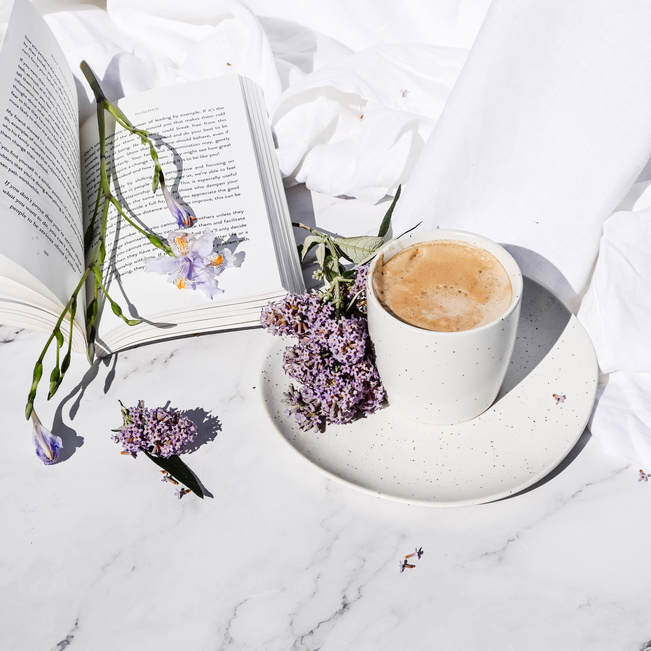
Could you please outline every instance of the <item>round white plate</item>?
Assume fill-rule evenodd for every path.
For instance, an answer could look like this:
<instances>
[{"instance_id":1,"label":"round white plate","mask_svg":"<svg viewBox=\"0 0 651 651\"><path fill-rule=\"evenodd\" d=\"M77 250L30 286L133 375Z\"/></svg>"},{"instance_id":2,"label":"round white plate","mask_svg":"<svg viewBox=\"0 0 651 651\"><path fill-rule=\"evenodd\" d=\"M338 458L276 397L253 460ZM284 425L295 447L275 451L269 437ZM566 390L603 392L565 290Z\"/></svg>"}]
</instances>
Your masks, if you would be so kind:
<instances>
[{"instance_id":1,"label":"round white plate","mask_svg":"<svg viewBox=\"0 0 651 651\"><path fill-rule=\"evenodd\" d=\"M530 279L525 279L521 319L512 361L501 392L493 406L474 420L454 426L427 425L414 421L389 406L347 425L328 425L324 433L300 431L292 417L286 415L282 397L291 381L281 368L284 348L296 341L274 338L264 358L261 374L262 395L268 414L283 440L304 458L332 478L377 496L426 506L457 506L483 503L514 494L534 484L557 466L574 446L584 430L592 409L596 393L598 370L594 349L584 328L554 295Z\"/></svg>"}]
</instances>

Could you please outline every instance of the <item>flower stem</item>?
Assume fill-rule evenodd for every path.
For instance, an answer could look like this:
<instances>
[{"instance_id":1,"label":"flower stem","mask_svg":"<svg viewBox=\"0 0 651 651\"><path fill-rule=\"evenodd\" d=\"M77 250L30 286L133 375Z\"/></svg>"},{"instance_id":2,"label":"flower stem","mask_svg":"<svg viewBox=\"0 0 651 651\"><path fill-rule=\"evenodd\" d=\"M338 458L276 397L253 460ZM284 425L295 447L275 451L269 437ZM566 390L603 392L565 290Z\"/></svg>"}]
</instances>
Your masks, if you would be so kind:
<instances>
[{"instance_id":1,"label":"flower stem","mask_svg":"<svg viewBox=\"0 0 651 651\"><path fill-rule=\"evenodd\" d=\"M77 302L77 297L87 278L90 273L90 269L86 269L70 298L68 302L62 311L36 363L34 368L33 381L29 394L25 411L26 419L29 419L33 410L34 400L36 396L39 381L42 375L43 360L52 342L57 340L57 349L60 349L60 340L58 336L62 324L67 314L71 320L70 334L69 339L72 340L73 325L72 324L75 315ZM61 380L63 377L63 373L61 373Z\"/></svg>"},{"instance_id":2,"label":"flower stem","mask_svg":"<svg viewBox=\"0 0 651 651\"><path fill-rule=\"evenodd\" d=\"M33 411L37 390L43 374L43 362L50 347L55 341L57 346L54 367L50 375L49 399L56 393L70 365L72 338L79 295L84 290L88 279L92 278L93 286L92 297L86 309L85 320L89 362L93 359L99 309L100 292L108 301L113 312L129 325L137 325L141 320L127 318L120 307L109 295L102 277L102 272L106 254L106 237L109 211L111 207L116 208L118 219L122 218L148 240L152 245L173 256L171 248L162 238L138 225L125 211L118 199L111 192L106 153L106 112L110 114L121 127L140 138L142 143L148 147L150 156L154 164L154 191L164 178L155 146L147 131L135 128L121 110L108 101L97 79L86 62L82 60L80 67L96 99L99 138L100 172L99 185L93 211L84 235L84 247L87 254L85 271L62 311L34 367L31 385L25 409L26 418L29 419ZM61 359L61 350L66 342L61 327L65 317L70 319L67 350ZM98 228L97 221L101 211L101 223Z\"/></svg>"}]
</instances>

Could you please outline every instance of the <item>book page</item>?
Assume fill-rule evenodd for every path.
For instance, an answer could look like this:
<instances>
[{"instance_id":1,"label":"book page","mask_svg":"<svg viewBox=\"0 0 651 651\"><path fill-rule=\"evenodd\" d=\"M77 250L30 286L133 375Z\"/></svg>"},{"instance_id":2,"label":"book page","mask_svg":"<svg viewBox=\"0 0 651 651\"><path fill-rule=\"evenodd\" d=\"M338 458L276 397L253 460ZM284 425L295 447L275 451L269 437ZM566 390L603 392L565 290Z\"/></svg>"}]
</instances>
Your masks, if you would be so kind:
<instances>
[{"instance_id":1,"label":"book page","mask_svg":"<svg viewBox=\"0 0 651 651\"><path fill-rule=\"evenodd\" d=\"M200 234L209 229L236 254L240 267L228 269L220 276L219 284L224 293L211 299L199 291L180 290L163 276L144 271L146 258L165 255L122 220L118 225L113 214L108 231L108 263L111 268L110 289L112 298L124 307L131 304L131 315L177 323L188 312L214 309L218 305L234 304L246 297L278 293L281 283L239 78L235 75L149 91L120 101L120 106L132 123L148 130L155 141L168 188L176 199L195 215L196 221L190 232ZM163 237L179 228L167 208L161 192L152 193L153 165L147 149L136 137L118 127L109 141L114 190L130 216ZM90 121L82 127L82 173L86 179L86 206L93 207L97 184L98 158L96 140L96 126ZM102 317L100 334L119 322L106 310Z\"/></svg>"},{"instance_id":2,"label":"book page","mask_svg":"<svg viewBox=\"0 0 651 651\"><path fill-rule=\"evenodd\" d=\"M77 101L74 81L64 56L46 23L27 0L16 0L0 57L0 190L0 206L4 235L0 239L0 253L27 271L16 281L29 283L29 275L33 277L32 289L38 290L39 283L47 287L62 305L67 302L83 271L84 263L79 158L79 143Z\"/></svg>"}]
</instances>

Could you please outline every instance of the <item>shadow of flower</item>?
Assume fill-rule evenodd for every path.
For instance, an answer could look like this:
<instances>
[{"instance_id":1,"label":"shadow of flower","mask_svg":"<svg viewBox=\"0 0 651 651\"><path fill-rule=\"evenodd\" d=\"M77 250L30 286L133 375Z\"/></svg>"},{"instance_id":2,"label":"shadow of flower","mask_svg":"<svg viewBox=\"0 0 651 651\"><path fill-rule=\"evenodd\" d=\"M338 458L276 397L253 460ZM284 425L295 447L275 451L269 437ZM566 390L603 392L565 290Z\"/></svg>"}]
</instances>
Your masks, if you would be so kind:
<instances>
[{"instance_id":1,"label":"shadow of flower","mask_svg":"<svg viewBox=\"0 0 651 651\"><path fill-rule=\"evenodd\" d=\"M182 454L193 452L203 445L214 440L221 431L222 427L218 417L212 415L202 407L185 410L178 412L183 416L192 420L195 424L197 428L197 435L193 441L183 447Z\"/></svg>"}]
</instances>

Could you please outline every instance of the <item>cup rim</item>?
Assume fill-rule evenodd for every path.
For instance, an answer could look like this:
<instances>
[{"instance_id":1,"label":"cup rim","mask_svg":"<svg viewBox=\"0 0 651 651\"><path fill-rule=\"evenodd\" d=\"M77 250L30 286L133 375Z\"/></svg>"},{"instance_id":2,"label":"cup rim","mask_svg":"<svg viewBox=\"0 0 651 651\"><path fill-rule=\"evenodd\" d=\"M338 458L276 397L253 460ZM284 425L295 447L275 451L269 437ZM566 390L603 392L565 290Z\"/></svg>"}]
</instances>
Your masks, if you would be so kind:
<instances>
[{"instance_id":1,"label":"cup rim","mask_svg":"<svg viewBox=\"0 0 651 651\"><path fill-rule=\"evenodd\" d=\"M369 266L366 285L367 300L399 326L411 332L428 333L432 336L440 336L444 338L470 336L470 333L477 333L495 327L508 318L518 307L521 301L524 283L521 269L514 257L500 244L482 235L469 231L454 229L434 229L421 231L411 231L397 238L392 239L381 246L377 251ZM479 327L451 332L431 330L408 323L397 317L386 309L378 299L373 286L373 275L377 262L387 249L396 246L396 250L392 256L413 245L431 240L448 240L465 242L484 248L497 257L502 265L505 260L510 268L505 267L512 285L512 300L507 310L494 320Z\"/></svg>"}]
</instances>

